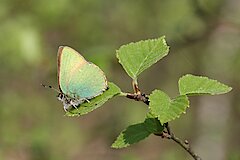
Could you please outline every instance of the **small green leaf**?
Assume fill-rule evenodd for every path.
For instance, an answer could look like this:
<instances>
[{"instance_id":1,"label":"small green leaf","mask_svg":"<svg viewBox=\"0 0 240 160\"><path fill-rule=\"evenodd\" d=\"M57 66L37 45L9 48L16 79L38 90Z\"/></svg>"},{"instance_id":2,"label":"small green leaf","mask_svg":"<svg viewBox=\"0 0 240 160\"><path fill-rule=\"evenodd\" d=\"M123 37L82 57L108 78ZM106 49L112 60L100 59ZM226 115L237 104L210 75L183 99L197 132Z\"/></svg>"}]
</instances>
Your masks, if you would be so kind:
<instances>
[{"instance_id":1,"label":"small green leaf","mask_svg":"<svg viewBox=\"0 0 240 160\"><path fill-rule=\"evenodd\" d=\"M119 60L119 62L123 67L128 74L132 79L137 80L137 76L146 69L148 68L155 63L168 54L169 48L164 38L166 38L163 36L157 39L154 39L142 41L121 46L119 50L117 50L117 57Z\"/></svg>"},{"instance_id":2,"label":"small green leaf","mask_svg":"<svg viewBox=\"0 0 240 160\"><path fill-rule=\"evenodd\" d=\"M171 100L169 96L165 93L159 90L154 90L150 96L149 95L150 105L149 103L150 112L154 115L160 120L161 124L168 122L180 117L181 114L186 112L186 108L189 107L189 103L188 99L186 95L182 95L177 97L176 98Z\"/></svg>"},{"instance_id":3,"label":"small green leaf","mask_svg":"<svg viewBox=\"0 0 240 160\"><path fill-rule=\"evenodd\" d=\"M113 83L109 82L108 84L109 89L104 92L99 96L96 97L92 99L88 102L84 102L84 103L78 106L78 110L74 108L73 108L68 112L65 114L68 116L77 116L86 114L96 109L101 106L107 101L113 97L117 95L121 92L120 88Z\"/></svg>"},{"instance_id":4,"label":"small green leaf","mask_svg":"<svg viewBox=\"0 0 240 160\"><path fill-rule=\"evenodd\" d=\"M147 130L151 133L160 133L164 130L164 126L162 125L161 124L159 120L155 118L146 118L144 122L144 126L145 125Z\"/></svg>"},{"instance_id":5,"label":"small green leaf","mask_svg":"<svg viewBox=\"0 0 240 160\"><path fill-rule=\"evenodd\" d=\"M144 139L150 135L151 133L145 128L144 123L140 123L138 124L132 125L127 128L127 129L120 133L120 134L117 138L115 142L112 144L112 148L123 148L135 143L139 142L139 141Z\"/></svg>"},{"instance_id":6,"label":"small green leaf","mask_svg":"<svg viewBox=\"0 0 240 160\"><path fill-rule=\"evenodd\" d=\"M146 118L144 122L129 126L127 129L120 133L120 134L112 145L112 148L123 148L135 143L136 143L144 139L153 133L160 133L162 132L164 128L157 119L153 118Z\"/></svg>"},{"instance_id":7,"label":"small green leaf","mask_svg":"<svg viewBox=\"0 0 240 160\"><path fill-rule=\"evenodd\" d=\"M231 91L232 88L215 80L211 79L210 79L207 77L191 75L192 74L187 74L179 79L179 89L180 95L189 95L204 94L208 94L212 95L223 94L228 92Z\"/></svg>"}]
</instances>

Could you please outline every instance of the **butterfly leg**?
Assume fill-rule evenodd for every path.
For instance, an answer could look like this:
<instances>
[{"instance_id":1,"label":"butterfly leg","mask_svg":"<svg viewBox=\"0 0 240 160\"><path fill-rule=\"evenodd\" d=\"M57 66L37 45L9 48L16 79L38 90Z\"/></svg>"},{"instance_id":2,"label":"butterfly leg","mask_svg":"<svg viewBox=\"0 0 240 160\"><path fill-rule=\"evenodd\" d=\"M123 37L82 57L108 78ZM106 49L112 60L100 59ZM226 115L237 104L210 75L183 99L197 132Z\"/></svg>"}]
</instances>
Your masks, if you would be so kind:
<instances>
[{"instance_id":1,"label":"butterfly leg","mask_svg":"<svg viewBox=\"0 0 240 160\"><path fill-rule=\"evenodd\" d=\"M70 102L72 106L72 107L76 109L77 110L79 115L80 115L80 111L77 106L80 104L77 103L72 101Z\"/></svg>"},{"instance_id":2,"label":"butterfly leg","mask_svg":"<svg viewBox=\"0 0 240 160\"><path fill-rule=\"evenodd\" d=\"M69 109L68 111L70 104L66 103L64 103L64 107L63 107L65 112L69 112Z\"/></svg>"},{"instance_id":3,"label":"butterfly leg","mask_svg":"<svg viewBox=\"0 0 240 160\"><path fill-rule=\"evenodd\" d=\"M89 103L91 102L87 99L83 99L86 101Z\"/></svg>"},{"instance_id":4,"label":"butterfly leg","mask_svg":"<svg viewBox=\"0 0 240 160\"><path fill-rule=\"evenodd\" d=\"M74 104L71 105L75 108L75 109L79 111L76 105Z\"/></svg>"},{"instance_id":5,"label":"butterfly leg","mask_svg":"<svg viewBox=\"0 0 240 160\"><path fill-rule=\"evenodd\" d=\"M64 105L64 111L67 112L68 112L68 107L65 107Z\"/></svg>"}]
</instances>

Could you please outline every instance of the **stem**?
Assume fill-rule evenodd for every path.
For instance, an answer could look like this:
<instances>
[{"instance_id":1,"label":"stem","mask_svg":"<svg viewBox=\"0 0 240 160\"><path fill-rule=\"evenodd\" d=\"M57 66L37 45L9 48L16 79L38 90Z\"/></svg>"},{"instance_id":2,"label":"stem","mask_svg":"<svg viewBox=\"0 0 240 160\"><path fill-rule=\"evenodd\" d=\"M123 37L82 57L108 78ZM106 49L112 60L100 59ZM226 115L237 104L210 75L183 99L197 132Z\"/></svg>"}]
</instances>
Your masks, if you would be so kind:
<instances>
[{"instance_id":1,"label":"stem","mask_svg":"<svg viewBox=\"0 0 240 160\"><path fill-rule=\"evenodd\" d=\"M147 105L149 105L149 101L147 96L143 93L137 93L133 94L129 93L126 95L127 98L136 100L137 101L141 101L145 103Z\"/></svg>"},{"instance_id":2,"label":"stem","mask_svg":"<svg viewBox=\"0 0 240 160\"><path fill-rule=\"evenodd\" d=\"M133 79L132 83L133 89L135 94L140 94L141 93L139 88L138 85L137 80L135 79Z\"/></svg>"},{"instance_id":3,"label":"stem","mask_svg":"<svg viewBox=\"0 0 240 160\"><path fill-rule=\"evenodd\" d=\"M168 139L171 139L177 143L183 148L196 160L201 160L201 159L192 149L190 145L186 139L184 142L173 134L171 131L170 127L168 123L165 123L168 135L169 135Z\"/></svg>"},{"instance_id":4,"label":"stem","mask_svg":"<svg viewBox=\"0 0 240 160\"><path fill-rule=\"evenodd\" d=\"M157 136L162 136L160 137L170 139L172 140L178 144L190 154L194 159L195 160L201 160L201 159L192 149L190 145L187 140L183 141L174 135L174 134L171 130L170 126L169 126L168 122L164 124L164 128L165 127L167 131L163 131L163 132L159 134L154 134ZM122 93L125 94L127 98L136 100L137 101L141 101L145 103L147 105L149 105L150 102L148 96L144 94L142 94L140 92L132 94L130 93Z\"/></svg>"},{"instance_id":5,"label":"stem","mask_svg":"<svg viewBox=\"0 0 240 160\"><path fill-rule=\"evenodd\" d=\"M125 97L129 94L131 93L120 92L119 96L124 96Z\"/></svg>"}]
</instances>

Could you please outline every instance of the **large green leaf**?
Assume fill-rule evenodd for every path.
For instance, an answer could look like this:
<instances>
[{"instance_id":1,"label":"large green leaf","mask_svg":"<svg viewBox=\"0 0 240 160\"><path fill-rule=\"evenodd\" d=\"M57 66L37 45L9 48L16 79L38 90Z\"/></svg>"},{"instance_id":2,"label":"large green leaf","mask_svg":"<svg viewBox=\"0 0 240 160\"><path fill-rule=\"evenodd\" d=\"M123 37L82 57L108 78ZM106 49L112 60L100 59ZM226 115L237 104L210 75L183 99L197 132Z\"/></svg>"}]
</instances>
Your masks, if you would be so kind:
<instances>
[{"instance_id":1,"label":"large green leaf","mask_svg":"<svg viewBox=\"0 0 240 160\"><path fill-rule=\"evenodd\" d=\"M92 99L88 102L86 102L78 106L78 109L73 108L68 112L65 114L68 116L77 116L86 114L96 109L101 106L107 101L113 97L117 95L121 92L120 88L113 83L109 82L108 84L109 89L104 92L99 96L96 97Z\"/></svg>"},{"instance_id":2,"label":"large green leaf","mask_svg":"<svg viewBox=\"0 0 240 160\"><path fill-rule=\"evenodd\" d=\"M181 95L186 95L205 94L211 94L209 95L223 94L228 92L231 91L232 88L215 80L210 79L207 77L191 75L192 74L187 74L179 79L179 91Z\"/></svg>"},{"instance_id":3,"label":"large green leaf","mask_svg":"<svg viewBox=\"0 0 240 160\"><path fill-rule=\"evenodd\" d=\"M136 80L138 75L142 72L149 67L168 54L169 48L164 38L166 38L164 36L160 37L161 38L135 42L137 43L132 43L125 45L121 46L119 50L117 50L117 58L119 59L119 63L120 63L128 74L132 79Z\"/></svg>"},{"instance_id":4,"label":"large green leaf","mask_svg":"<svg viewBox=\"0 0 240 160\"><path fill-rule=\"evenodd\" d=\"M162 132L164 128L157 119L153 118L146 118L144 122L129 126L129 127L122 132L120 134L112 145L113 148L121 148L126 147L132 144L139 142L139 141L144 139L153 133L160 133Z\"/></svg>"},{"instance_id":5,"label":"large green leaf","mask_svg":"<svg viewBox=\"0 0 240 160\"><path fill-rule=\"evenodd\" d=\"M165 93L159 90L154 90L150 96L149 95L150 105L149 103L150 112L158 118L162 124L173 120L176 118L180 117L181 114L186 112L186 108L189 107L189 103L188 99L186 95L182 95L177 97L176 98L171 100L169 96Z\"/></svg>"}]
</instances>

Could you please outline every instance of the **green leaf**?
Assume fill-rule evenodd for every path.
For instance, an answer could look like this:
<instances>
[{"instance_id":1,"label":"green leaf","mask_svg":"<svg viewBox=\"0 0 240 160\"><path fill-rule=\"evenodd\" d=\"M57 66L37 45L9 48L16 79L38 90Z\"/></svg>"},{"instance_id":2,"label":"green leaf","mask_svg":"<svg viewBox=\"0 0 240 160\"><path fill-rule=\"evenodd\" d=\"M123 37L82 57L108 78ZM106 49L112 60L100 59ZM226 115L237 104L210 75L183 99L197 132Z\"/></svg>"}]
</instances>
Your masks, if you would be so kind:
<instances>
[{"instance_id":1,"label":"green leaf","mask_svg":"<svg viewBox=\"0 0 240 160\"><path fill-rule=\"evenodd\" d=\"M150 135L151 133L145 128L144 123L140 123L138 124L132 125L127 128L127 129L120 133L120 134L117 138L115 142L112 144L112 148L123 148L135 143L139 142L139 141L144 139Z\"/></svg>"},{"instance_id":2,"label":"green leaf","mask_svg":"<svg viewBox=\"0 0 240 160\"><path fill-rule=\"evenodd\" d=\"M122 132L120 134L112 145L112 148L123 148L135 143L136 143L144 139L153 133L160 133L162 132L164 128L157 119L153 118L146 118L144 122L129 126L129 127Z\"/></svg>"},{"instance_id":3,"label":"green leaf","mask_svg":"<svg viewBox=\"0 0 240 160\"><path fill-rule=\"evenodd\" d=\"M232 88L215 80L210 79L207 77L191 75L192 74L188 74L180 78L178 83L179 85L179 89L180 95L189 95L204 94L208 94L212 95L223 94L228 92L231 91Z\"/></svg>"},{"instance_id":4,"label":"green leaf","mask_svg":"<svg viewBox=\"0 0 240 160\"><path fill-rule=\"evenodd\" d=\"M84 102L84 103L78 106L78 110L74 108L73 108L68 112L65 114L68 116L78 116L86 114L96 109L101 106L107 101L113 97L117 95L121 92L120 88L113 83L109 82L108 85L109 89L104 92L99 96L96 97L92 99L88 102Z\"/></svg>"},{"instance_id":5,"label":"green leaf","mask_svg":"<svg viewBox=\"0 0 240 160\"><path fill-rule=\"evenodd\" d=\"M145 125L147 130L151 133L160 133L164 130L164 126L162 125L161 124L159 120L155 118L146 118L144 122L144 126Z\"/></svg>"},{"instance_id":6,"label":"green leaf","mask_svg":"<svg viewBox=\"0 0 240 160\"><path fill-rule=\"evenodd\" d=\"M180 117L181 114L186 112L186 108L189 107L189 103L188 98L186 95L182 95L177 97L176 98L171 100L169 96L165 93L159 90L154 90L150 96L149 95L150 105L149 103L150 112L154 115L160 120L161 124L168 122Z\"/></svg>"},{"instance_id":7,"label":"green leaf","mask_svg":"<svg viewBox=\"0 0 240 160\"><path fill-rule=\"evenodd\" d=\"M119 50L117 50L117 57L119 60L119 62L123 67L128 74L132 79L137 80L137 76L146 69L148 68L155 63L168 54L169 48L164 38L166 38L163 36L157 39L154 39L142 41L121 46Z\"/></svg>"}]
</instances>

